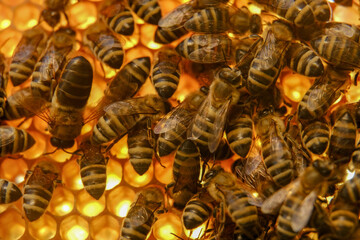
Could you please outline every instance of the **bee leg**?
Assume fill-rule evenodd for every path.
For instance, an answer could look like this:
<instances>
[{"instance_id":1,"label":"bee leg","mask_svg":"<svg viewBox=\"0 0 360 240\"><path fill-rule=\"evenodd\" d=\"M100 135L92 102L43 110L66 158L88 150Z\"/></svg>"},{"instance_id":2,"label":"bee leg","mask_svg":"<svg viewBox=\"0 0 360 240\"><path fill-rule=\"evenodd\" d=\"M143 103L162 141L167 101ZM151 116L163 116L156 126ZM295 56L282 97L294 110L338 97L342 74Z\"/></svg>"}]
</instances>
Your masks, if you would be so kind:
<instances>
[{"instance_id":1,"label":"bee leg","mask_svg":"<svg viewBox=\"0 0 360 240\"><path fill-rule=\"evenodd\" d=\"M24 124L29 118L26 117L26 118L17 125L17 128L20 128L22 124Z\"/></svg>"},{"instance_id":2,"label":"bee leg","mask_svg":"<svg viewBox=\"0 0 360 240\"><path fill-rule=\"evenodd\" d=\"M179 239L184 240L184 239L174 233L169 233L172 235L178 238Z\"/></svg>"}]
</instances>

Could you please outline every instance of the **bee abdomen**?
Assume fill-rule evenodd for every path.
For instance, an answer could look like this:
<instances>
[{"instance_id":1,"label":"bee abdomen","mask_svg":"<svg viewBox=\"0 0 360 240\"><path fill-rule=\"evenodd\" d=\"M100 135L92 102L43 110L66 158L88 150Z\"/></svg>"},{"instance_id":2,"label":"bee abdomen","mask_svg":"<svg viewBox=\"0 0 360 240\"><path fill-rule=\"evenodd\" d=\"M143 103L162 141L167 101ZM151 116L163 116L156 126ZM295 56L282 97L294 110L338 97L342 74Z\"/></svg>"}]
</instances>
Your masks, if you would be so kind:
<instances>
[{"instance_id":1,"label":"bee abdomen","mask_svg":"<svg viewBox=\"0 0 360 240\"><path fill-rule=\"evenodd\" d=\"M37 60L37 56L33 55L28 59L25 62L13 61L10 65L9 75L12 82L14 86L15 86L19 85L27 80L31 75L34 69Z\"/></svg>"},{"instance_id":2,"label":"bee abdomen","mask_svg":"<svg viewBox=\"0 0 360 240\"><path fill-rule=\"evenodd\" d=\"M100 198L104 192L106 187L106 166L102 164L91 164L93 165L86 166L81 168L80 171L82 181L86 191L92 196L96 199Z\"/></svg>"},{"instance_id":3,"label":"bee abdomen","mask_svg":"<svg viewBox=\"0 0 360 240\"><path fill-rule=\"evenodd\" d=\"M152 77L152 81L156 90L161 97L166 98L170 98L176 90L178 86L180 75L176 66L172 65L166 67L163 62L162 68L164 71L165 67L167 69L165 72L161 70L161 68L159 68L159 63L154 66Z\"/></svg>"},{"instance_id":4,"label":"bee abdomen","mask_svg":"<svg viewBox=\"0 0 360 240\"><path fill-rule=\"evenodd\" d=\"M121 12L113 17L109 17L107 20L107 23L112 30L117 33L120 34L128 36L133 34L134 30L134 19L129 9L125 8L124 11Z\"/></svg>"},{"instance_id":5,"label":"bee abdomen","mask_svg":"<svg viewBox=\"0 0 360 240\"><path fill-rule=\"evenodd\" d=\"M150 0L144 1L134 0L130 0L129 3L131 9L141 18L146 22L152 24L157 25L159 21L161 18L161 9L159 5L157 0Z\"/></svg>"},{"instance_id":6,"label":"bee abdomen","mask_svg":"<svg viewBox=\"0 0 360 240\"><path fill-rule=\"evenodd\" d=\"M33 221L39 218L45 211L51 199L52 195L52 191L50 191L38 185L25 185L24 189L24 193L23 197L24 201L23 208L24 206L25 213L29 221Z\"/></svg>"},{"instance_id":7,"label":"bee abdomen","mask_svg":"<svg viewBox=\"0 0 360 240\"><path fill-rule=\"evenodd\" d=\"M2 143L1 138L0 139L0 157L17 153L25 151L30 148L35 144L35 141L33 137L23 129L18 129L14 128L13 131L13 141L7 144Z\"/></svg>"},{"instance_id":8,"label":"bee abdomen","mask_svg":"<svg viewBox=\"0 0 360 240\"><path fill-rule=\"evenodd\" d=\"M316 20L323 22L329 21L331 16L331 12L330 7L326 0L310 0L312 1L306 0L311 8L312 8L314 14L316 18Z\"/></svg>"},{"instance_id":9,"label":"bee abdomen","mask_svg":"<svg viewBox=\"0 0 360 240\"><path fill-rule=\"evenodd\" d=\"M350 203L347 202L342 199L337 198L337 203L336 201L335 205L330 214L330 220L331 222L334 227L334 232L335 232L337 236L341 236L344 240L345 239L351 235L357 227L358 223L359 208L356 204Z\"/></svg>"},{"instance_id":10,"label":"bee abdomen","mask_svg":"<svg viewBox=\"0 0 360 240\"><path fill-rule=\"evenodd\" d=\"M210 207L206 204L201 201L194 199L195 200L190 200L186 205L184 209L182 218L183 220L184 225L186 229L193 229L201 225L202 224L209 218L212 211Z\"/></svg>"},{"instance_id":11,"label":"bee abdomen","mask_svg":"<svg viewBox=\"0 0 360 240\"><path fill-rule=\"evenodd\" d=\"M252 127L253 123L250 117L241 117L235 121L230 121L230 122L226 130L226 134L230 147L235 153L244 158L246 157L250 149L252 143L253 129Z\"/></svg>"},{"instance_id":12,"label":"bee abdomen","mask_svg":"<svg viewBox=\"0 0 360 240\"><path fill-rule=\"evenodd\" d=\"M329 144L330 138L330 130L328 124L319 121L315 121L305 126L305 127L302 133L302 140L305 147L307 149L312 153L320 155L325 152Z\"/></svg>"},{"instance_id":13,"label":"bee abdomen","mask_svg":"<svg viewBox=\"0 0 360 240\"><path fill-rule=\"evenodd\" d=\"M316 55L314 51L305 45L298 43L292 43L289 48L287 52L287 58L288 66L293 70L300 74L311 77L317 77L322 75L324 71L324 67L319 56Z\"/></svg>"},{"instance_id":14,"label":"bee abdomen","mask_svg":"<svg viewBox=\"0 0 360 240\"><path fill-rule=\"evenodd\" d=\"M173 176L175 181L177 181L179 177L183 177L193 179L197 179L198 177L199 172L193 170L199 168L200 157L200 153L199 150L194 142L188 139L183 142L179 147L176 153L174 162L173 167Z\"/></svg>"},{"instance_id":15,"label":"bee abdomen","mask_svg":"<svg viewBox=\"0 0 360 240\"><path fill-rule=\"evenodd\" d=\"M171 43L172 42L178 39L187 33L189 32L183 27L173 30L169 30L159 27L158 27L155 33L154 41L158 43L165 44Z\"/></svg>"},{"instance_id":16,"label":"bee abdomen","mask_svg":"<svg viewBox=\"0 0 360 240\"><path fill-rule=\"evenodd\" d=\"M18 200L22 195L21 191L20 190L15 184L4 179L0 179L0 203L3 204L7 204Z\"/></svg>"},{"instance_id":17,"label":"bee abdomen","mask_svg":"<svg viewBox=\"0 0 360 240\"><path fill-rule=\"evenodd\" d=\"M95 55L97 55L99 59L112 68L116 69L120 68L123 62L124 52L122 45L115 37L111 36L110 37L100 40L99 41L98 45L94 45L94 51Z\"/></svg>"},{"instance_id":18,"label":"bee abdomen","mask_svg":"<svg viewBox=\"0 0 360 240\"><path fill-rule=\"evenodd\" d=\"M186 131L187 127L183 125L183 124L179 122L175 128L174 130L170 130L165 133L161 133L157 141L157 150L160 157L165 156L171 153L172 152L185 140L186 136ZM178 133L182 133L181 135Z\"/></svg>"},{"instance_id":19,"label":"bee abdomen","mask_svg":"<svg viewBox=\"0 0 360 240\"><path fill-rule=\"evenodd\" d=\"M225 31L228 29L228 25L229 15L227 9L217 8L213 7L209 7L201 10L194 14L190 19L185 22L184 27L189 31L205 33L220 33Z\"/></svg>"},{"instance_id":20,"label":"bee abdomen","mask_svg":"<svg viewBox=\"0 0 360 240\"><path fill-rule=\"evenodd\" d=\"M72 58L67 64L62 74L62 76L56 91L56 99L59 104L63 106L70 106L74 108L81 109L85 106L89 97L91 89L93 77L93 73L91 64L82 56L77 56L79 57Z\"/></svg>"},{"instance_id":21,"label":"bee abdomen","mask_svg":"<svg viewBox=\"0 0 360 240\"><path fill-rule=\"evenodd\" d=\"M137 226L127 217L124 220L123 225L121 231L121 235L120 239L123 240L130 240L128 239L135 240L145 240L147 236L151 229L152 225L154 221L154 216L151 210L147 208L145 208L147 213L141 213L144 214L148 213L147 214L148 218L147 221L142 224ZM140 208L141 207L139 207L135 206L133 207ZM143 212L139 209L138 211L139 211Z\"/></svg>"}]
</instances>

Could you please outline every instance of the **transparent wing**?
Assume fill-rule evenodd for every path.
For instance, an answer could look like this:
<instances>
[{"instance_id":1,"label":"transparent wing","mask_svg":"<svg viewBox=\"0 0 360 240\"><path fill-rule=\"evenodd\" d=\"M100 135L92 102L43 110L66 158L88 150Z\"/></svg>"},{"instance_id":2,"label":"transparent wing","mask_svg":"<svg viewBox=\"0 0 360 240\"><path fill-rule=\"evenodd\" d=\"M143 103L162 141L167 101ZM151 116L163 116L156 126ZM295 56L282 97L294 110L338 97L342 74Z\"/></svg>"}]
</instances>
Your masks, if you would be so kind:
<instances>
[{"instance_id":1,"label":"transparent wing","mask_svg":"<svg viewBox=\"0 0 360 240\"><path fill-rule=\"evenodd\" d=\"M342 84L340 81L339 86L331 86L328 84L320 84L316 87L312 89L310 93L307 101L307 105L310 110L316 110L320 106L324 104L327 104L337 91L340 87Z\"/></svg>"},{"instance_id":2,"label":"transparent wing","mask_svg":"<svg viewBox=\"0 0 360 240\"><path fill-rule=\"evenodd\" d=\"M131 226L133 226L135 227L143 225L145 223L146 223L150 216L149 216L148 212L145 207L137 205L134 205L129 211L127 215L127 217L129 220L131 224Z\"/></svg>"},{"instance_id":3,"label":"transparent wing","mask_svg":"<svg viewBox=\"0 0 360 240\"><path fill-rule=\"evenodd\" d=\"M209 109L211 106L210 101L210 97L209 94L201 105L197 113L194 117L190 125L188 132L188 139L194 140L198 139L201 135L201 131L195 131L193 130L195 126L195 119L196 119L198 115L202 115L202 114L206 113L207 109Z\"/></svg>"},{"instance_id":4,"label":"transparent wing","mask_svg":"<svg viewBox=\"0 0 360 240\"><path fill-rule=\"evenodd\" d=\"M16 130L14 127L8 126L0 126L0 137L1 135L0 142L0 147L6 146L7 145L13 142L15 138L14 139L14 134Z\"/></svg>"},{"instance_id":5,"label":"transparent wing","mask_svg":"<svg viewBox=\"0 0 360 240\"><path fill-rule=\"evenodd\" d=\"M313 190L303 201L301 204L294 213L291 219L291 226L294 231L297 232L301 231L307 224L312 214L314 206L314 204L317 198L317 190Z\"/></svg>"},{"instance_id":6,"label":"transparent wing","mask_svg":"<svg viewBox=\"0 0 360 240\"><path fill-rule=\"evenodd\" d=\"M231 101L230 99L222 105L217 111L214 123L214 133L213 131L214 137L209 141L208 146L209 144L209 149L211 153L215 152L223 136L224 129L227 118L227 115L229 111L229 108Z\"/></svg>"},{"instance_id":7,"label":"transparent wing","mask_svg":"<svg viewBox=\"0 0 360 240\"><path fill-rule=\"evenodd\" d=\"M164 17L159 20L158 26L167 30L175 30L183 26L183 25L186 21L192 17L195 11L191 5L189 4L182 4L176 8L171 12Z\"/></svg>"},{"instance_id":8,"label":"transparent wing","mask_svg":"<svg viewBox=\"0 0 360 240\"><path fill-rule=\"evenodd\" d=\"M139 114L153 114L157 113L156 110L148 106L144 105L138 106L143 102L141 102L140 98L132 98L134 99L129 99L125 101L118 101L111 104L105 107L104 110L106 113L111 114L118 116L132 115Z\"/></svg>"}]
</instances>

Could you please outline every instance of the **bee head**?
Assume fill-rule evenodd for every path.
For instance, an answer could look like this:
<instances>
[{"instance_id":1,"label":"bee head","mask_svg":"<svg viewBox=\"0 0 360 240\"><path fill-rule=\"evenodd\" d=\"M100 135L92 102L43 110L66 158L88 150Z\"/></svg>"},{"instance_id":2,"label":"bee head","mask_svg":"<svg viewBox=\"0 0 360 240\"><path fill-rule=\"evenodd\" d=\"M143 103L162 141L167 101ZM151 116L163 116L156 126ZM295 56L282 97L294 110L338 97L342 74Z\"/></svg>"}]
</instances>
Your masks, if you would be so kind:
<instances>
[{"instance_id":1,"label":"bee head","mask_svg":"<svg viewBox=\"0 0 360 240\"><path fill-rule=\"evenodd\" d=\"M50 139L50 143L55 147L64 149L65 148L69 148L73 146L74 144L74 140L63 140L55 137L51 137Z\"/></svg>"},{"instance_id":2,"label":"bee head","mask_svg":"<svg viewBox=\"0 0 360 240\"><path fill-rule=\"evenodd\" d=\"M332 173L333 172L333 168L334 166L330 162L318 159L312 163L314 168L323 176L325 177L329 177Z\"/></svg>"}]
</instances>

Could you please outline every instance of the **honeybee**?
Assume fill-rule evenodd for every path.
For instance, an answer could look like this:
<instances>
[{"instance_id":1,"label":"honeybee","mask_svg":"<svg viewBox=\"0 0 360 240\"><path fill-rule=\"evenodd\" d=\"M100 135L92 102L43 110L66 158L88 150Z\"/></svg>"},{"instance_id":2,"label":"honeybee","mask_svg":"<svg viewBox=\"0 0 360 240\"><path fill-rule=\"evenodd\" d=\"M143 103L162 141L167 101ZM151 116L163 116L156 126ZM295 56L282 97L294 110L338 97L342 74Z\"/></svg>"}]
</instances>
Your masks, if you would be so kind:
<instances>
[{"instance_id":1,"label":"honeybee","mask_svg":"<svg viewBox=\"0 0 360 240\"><path fill-rule=\"evenodd\" d=\"M338 197L342 199L347 202L355 203L359 203L360 201L360 194L357 189L360 183L360 173L357 168L356 171L356 172L353 178L344 182L344 184L341 188L338 193Z\"/></svg>"},{"instance_id":2,"label":"honeybee","mask_svg":"<svg viewBox=\"0 0 360 240\"><path fill-rule=\"evenodd\" d=\"M169 184L167 188L173 187L172 191L172 195L173 195L179 192L186 192L187 194L182 193L183 197L187 197L187 199L183 198L181 202L176 198L174 199L176 203L174 203L175 208L184 209L185 205L193 195L197 193L198 189L198 180L200 173L200 152L198 148L194 142L188 139L179 146L176 152L173 167L173 178L174 182Z\"/></svg>"},{"instance_id":3,"label":"honeybee","mask_svg":"<svg viewBox=\"0 0 360 240\"><path fill-rule=\"evenodd\" d=\"M265 40L263 44L257 52L254 59L252 60L248 74L247 83L247 88L251 95L257 96L261 94L269 88L277 79L283 66L283 61L286 50L289 45L288 41L281 40L276 37L275 32L271 29L268 30Z\"/></svg>"},{"instance_id":4,"label":"honeybee","mask_svg":"<svg viewBox=\"0 0 360 240\"><path fill-rule=\"evenodd\" d=\"M226 138L223 137L219 143L218 147L211 157L214 159L212 160L216 160L220 161L230 159L234 154L229 145L226 139ZM205 158L207 158L206 155Z\"/></svg>"},{"instance_id":5,"label":"honeybee","mask_svg":"<svg viewBox=\"0 0 360 240\"><path fill-rule=\"evenodd\" d=\"M149 127L149 119L145 118L137 123L133 128L128 131L128 139L127 139L129 158L130 162L136 172L140 175L146 173L152 163L153 155L154 155L155 139L153 132L151 128L151 124Z\"/></svg>"},{"instance_id":6,"label":"honeybee","mask_svg":"<svg viewBox=\"0 0 360 240\"><path fill-rule=\"evenodd\" d=\"M266 214L275 214L280 207L276 230L279 238L284 239L292 239L305 227L309 220L313 211L314 205L315 202L323 184L332 174L334 167L329 161L317 159L313 162L311 166L307 167L303 173L299 176L298 180L287 186L282 188L276 192L270 197L264 201L261 207L261 211Z\"/></svg>"},{"instance_id":7,"label":"honeybee","mask_svg":"<svg viewBox=\"0 0 360 240\"><path fill-rule=\"evenodd\" d=\"M360 55L358 54L360 51L360 44L348 38L343 37L336 35L322 35L315 38L310 41L312 48L325 60L330 64L335 67L342 69L351 70L355 68L356 69L360 68Z\"/></svg>"},{"instance_id":8,"label":"honeybee","mask_svg":"<svg viewBox=\"0 0 360 240\"><path fill-rule=\"evenodd\" d=\"M287 66L296 72L303 75L310 77L320 77L324 72L324 67L322 62L320 58L312 49L301 43L291 43L286 53Z\"/></svg>"},{"instance_id":9,"label":"honeybee","mask_svg":"<svg viewBox=\"0 0 360 240\"><path fill-rule=\"evenodd\" d=\"M133 203L124 220L123 223L120 235L120 239L134 239L145 240L148 234L151 230L152 225L155 221L156 210L162 207L164 203L164 197L162 193L158 188L153 187L149 187L137 193L137 200Z\"/></svg>"},{"instance_id":10,"label":"honeybee","mask_svg":"<svg viewBox=\"0 0 360 240\"><path fill-rule=\"evenodd\" d=\"M315 154L320 155L324 153L327 149L329 145L330 139L330 129L329 125L325 119L321 119L319 120L315 120L308 123L303 127L301 135L302 142L304 147L312 153Z\"/></svg>"},{"instance_id":11,"label":"honeybee","mask_svg":"<svg viewBox=\"0 0 360 240\"><path fill-rule=\"evenodd\" d=\"M248 154L253 142L253 122L248 107L245 106L241 107L238 105L234 105L230 110L230 116L226 128L226 136L230 146L231 150L244 159Z\"/></svg>"},{"instance_id":12,"label":"honeybee","mask_svg":"<svg viewBox=\"0 0 360 240\"><path fill-rule=\"evenodd\" d=\"M350 6L348 7L352 6L353 2L353 0L335 0L335 3L341 5L346 6Z\"/></svg>"},{"instance_id":13,"label":"honeybee","mask_svg":"<svg viewBox=\"0 0 360 240\"><path fill-rule=\"evenodd\" d=\"M10 79L14 86L17 86L26 81L31 75L34 69L36 63L39 57L45 46L46 42L47 36L44 30L39 27L35 27L24 32L22 37L20 41L16 47L10 66L9 75Z\"/></svg>"},{"instance_id":14,"label":"honeybee","mask_svg":"<svg viewBox=\"0 0 360 240\"><path fill-rule=\"evenodd\" d=\"M120 41L112 32L108 30L104 24L98 22L92 25L87 28L84 34L83 40L84 44L88 46L95 56L103 63L115 69L119 69L123 63L124 55L123 45Z\"/></svg>"},{"instance_id":15,"label":"honeybee","mask_svg":"<svg viewBox=\"0 0 360 240\"><path fill-rule=\"evenodd\" d=\"M153 67L151 77L151 81L160 97L169 98L173 95L177 88L180 78L180 73L179 64L182 58L177 54L175 50L171 48L163 48L156 53L155 56L154 66Z\"/></svg>"},{"instance_id":16,"label":"honeybee","mask_svg":"<svg viewBox=\"0 0 360 240\"><path fill-rule=\"evenodd\" d=\"M53 96L50 109L48 123L49 127L49 131L52 136L50 140L52 145L58 148L68 148L73 146L75 138L80 134L83 124L83 119L82 115L86 104L90 94L93 76L93 72L91 64L82 56L78 56L69 60L62 73L61 78Z\"/></svg>"},{"instance_id":17,"label":"honeybee","mask_svg":"<svg viewBox=\"0 0 360 240\"><path fill-rule=\"evenodd\" d=\"M188 33L188 31L182 26L178 28L173 30L159 27L157 29L155 32L154 41L157 43L164 44L168 44L178 39L184 35Z\"/></svg>"},{"instance_id":18,"label":"honeybee","mask_svg":"<svg viewBox=\"0 0 360 240\"><path fill-rule=\"evenodd\" d=\"M326 22L330 20L332 15L331 8L329 4L326 0L306 0L306 1L312 9L314 15L317 21L324 22Z\"/></svg>"},{"instance_id":19,"label":"honeybee","mask_svg":"<svg viewBox=\"0 0 360 240\"><path fill-rule=\"evenodd\" d=\"M196 12L196 8L191 4L185 3L187 4L182 4L177 7L172 11L165 16L160 19L158 23L158 26L166 31L174 31L180 29L185 29L186 32L186 30L184 27L185 22L192 17L195 12Z\"/></svg>"},{"instance_id":20,"label":"honeybee","mask_svg":"<svg viewBox=\"0 0 360 240\"><path fill-rule=\"evenodd\" d=\"M211 197L220 203L225 205L228 213L233 221L244 233L249 239L254 239L260 235L262 229L259 223L257 210L254 199L251 195L250 189L247 189L238 182L235 176L231 173L226 172L218 165L216 165L205 174L204 185ZM221 234L221 229L218 234Z\"/></svg>"},{"instance_id":21,"label":"honeybee","mask_svg":"<svg viewBox=\"0 0 360 240\"><path fill-rule=\"evenodd\" d=\"M49 41L47 48L45 52L42 56L40 60L36 63L34 73L33 71L32 77L31 88L33 96L43 98L50 102L54 91L57 84L57 81L66 61L66 56L72 51L75 40L75 31L69 28L61 28L55 32Z\"/></svg>"},{"instance_id":22,"label":"honeybee","mask_svg":"<svg viewBox=\"0 0 360 240\"><path fill-rule=\"evenodd\" d=\"M186 133L189 125L202 103L205 99L208 93L208 89L206 87L202 87L200 90L189 94L184 100L184 101L171 111L162 118L154 128L154 134L160 134L157 141L157 152L160 157L165 156L169 154L175 150L186 138Z\"/></svg>"},{"instance_id":23,"label":"honeybee","mask_svg":"<svg viewBox=\"0 0 360 240\"><path fill-rule=\"evenodd\" d=\"M284 186L291 182L294 176L294 165L291 152L289 147L284 138L283 134L285 131L285 125L282 119L269 109L266 109L259 112L256 116L255 122L256 132L261 142L261 147L263 159L268 173L276 184L280 186Z\"/></svg>"},{"instance_id":24,"label":"honeybee","mask_svg":"<svg viewBox=\"0 0 360 240\"><path fill-rule=\"evenodd\" d=\"M23 206L27 219L31 222L36 220L42 216L48 206L52 196L54 188L56 187L56 182L58 182L59 170L52 162L42 161L37 163L32 171L28 171L28 175L25 182L24 189L23 202Z\"/></svg>"},{"instance_id":25,"label":"honeybee","mask_svg":"<svg viewBox=\"0 0 360 240\"><path fill-rule=\"evenodd\" d=\"M194 229L206 222L210 217L213 211L214 207L211 202L214 200L206 193L200 192L192 197L187 203L184 209L183 210L182 217L182 221L186 229L191 230L189 229Z\"/></svg>"},{"instance_id":26,"label":"honeybee","mask_svg":"<svg viewBox=\"0 0 360 240\"><path fill-rule=\"evenodd\" d=\"M156 95L147 95L143 97L134 98L115 102L109 105L104 109L105 113L98 121L96 125L94 126L93 133L91 137L91 142L94 144L104 144L109 142L117 138L124 136L131 128L135 126L137 122L144 118L149 117L152 121L156 121L170 109L170 105Z\"/></svg>"},{"instance_id":27,"label":"honeybee","mask_svg":"<svg viewBox=\"0 0 360 240\"><path fill-rule=\"evenodd\" d=\"M332 115L334 119L334 123L331 132L330 138L329 153L328 153L331 160L339 164L346 164L350 161L351 155L355 148L357 133L357 128L356 121L354 117L353 110L351 105L343 105L334 111Z\"/></svg>"},{"instance_id":28,"label":"honeybee","mask_svg":"<svg viewBox=\"0 0 360 240\"><path fill-rule=\"evenodd\" d=\"M104 6L103 6L101 11L100 12L100 16L101 18L107 25L111 30L119 34L129 36L133 34L135 26L134 19L129 8L125 6L125 4L121 2L118 2L110 0L111 1L105 1Z\"/></svg>"},{"instance_id":29,"label":"honeybee","mask_svg":"<svg viewBox=\"0 0 360 240\"><path fill-rule=\"evenodd\" d=\"M6 101L5 99L7 95L6 93L6 89L8 81L8 74L9 73L5 72L5 56L2 54L0 54L0 117L1 119L4 115L5 109L5 105Z\"/></svg>"},{"instance_id":30,"label":"honeybee","mask_svg":"<svg viewBox=\"0 0 360 240\"><path fill-rule=\"evenodd\" d=\"M315 23L315 16L312 8L309 3L311 1L301 0L296 1L278 0L257 0L255 1L263 5L264 5L265 9L271 11L293 23L298 27L302 27L307 25L311 25Z\"/></svg>"},{"instance_id":31,"label":"honeybee","mask_svg":"<svg viewBox=\"0 0 360 240\"><path fill-rule=\"evenodd\" d=\"M86 191L94 198L98 200L103 194L105 190L107 177L106 174L106 166L109 158L105 158L101 150L101 145L93 145L88 141L83 141L80 146L80 151L83 153L80 159L78 159L78 163L80 167L80 173L82 182Z\"/></svg>"},{"instance_id":32,"label":"honeybee","mask_svg":"<svg viewBox=\"0 0 360 240\"><path fill-rule=\"evenodd\" d=\"M241 78L240 71L229 68L221 68L217 73L213 82L211 83L209 93L207 97L199 109L190 127L188 136L196 142L201 151L207 152L208 148L212 154L216 151L222 138L228 113L229 107L235 103L237 103L240 96L240 93L237 88L241 83Z\"/></svg>"},{"instance_id":33,"label":"honeybee","mask_svg":"<svg viewBox=\"0 0 360 240\"><path fill-rule=\"evenodd\" d=\"M20 189L13 183L5 179L0 179L0 204L6 204L11 203L17 201L21 196L22 198L22 193Z\"/></svg>"},{"instance_id":34,"label":"honeybee","mask_svg":"<svg viewBox=\"0 0 360 240\"><path fill-rule=\"evenodd\" d=\"M176 50L181 56L195 62L200 63L211 63L226 62L226 56L228 56L230 52L231 46L231 42L230 38L226 35L216 34L194 34L187 38L177 45Z\"/></svg>"},{"instance_id":35,"label":"honeybee","mask_svg":"<svg viewBox=\"0 0 360 240\"><path fill-rule=\"evenodd\" d=\"M336 70L328 67L324 75L315 81L315 82L311 87L305 94L298 106L298 117L301 121L304 120L313 120L322 117L341 94L341 90L347 87L349 82L348 83L349 76L347 72Z\"/></svg>"},{"instance_id":36,"label":"honeybee","mask_svg":"<svg viewBox=\"0 0 360 240\"><path fill-rule=\"evenodd\" d=\"M25 151L30 148L35 144L35 139L28 133L24 130L23 129L19 129L9 126L2 125L1 127L0 125L0 157L4 157L5 156L14 154Z\"/></svg>"},{"instance_id":37,"label":"honeybee","mask_svg":"<svg viewBox=\"0 0 360 240\"><path fill-rule=\"evenodd\" d=\"M59 24L60 20L61 17L60 12L63 12L65 17L68 23L68 18L65 12L65 8L68 3L68 0L45 0L45 4L46 8L41 12L41 16L48 25L53 28L57 25Z\"/></svg>"},{"instance_id":38,"label":"honeybee","mask_svg":"<svg viewBox=\"0 0 360 240\"><path fill-rule=\"evenodd\" d=\"M243 6L242 8L238 9L233 9L229 11L230 16L228 21L230 25L231 31L237 34L241 34L242 35L249 31L250 31L251 34L260 34L262 31L262 21L261 16L257 14L253 14L249 11L247 7Z\"/></svg>"},{"instance_id":39,"label":"honeybee","mask_svg":"<svg viewBox=\"0 0 360 240\"><path fill-rule=\"evenodd\" d=\"M146 22L155 25L157 25L159 21L161 18L161 9L159 5L157 0L129 0L128 3L131 9L135 14Z\"/></svg>"},{"instance_id":40,"label":"honeybee","mask_svg":"<svg viewBox=\"0 0 360 240\"><path fill-rule=\"evenodd\" d=\"M345 23L340 22L336 22L330 21L332 22L328 22L324 25L323 32L326 35L332 35L347 38L354 41L358 43L360 42L360 30L356 25Z\"/></svg>"}]
</instances>

